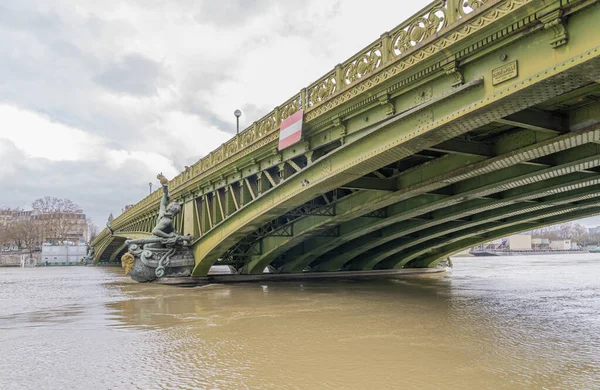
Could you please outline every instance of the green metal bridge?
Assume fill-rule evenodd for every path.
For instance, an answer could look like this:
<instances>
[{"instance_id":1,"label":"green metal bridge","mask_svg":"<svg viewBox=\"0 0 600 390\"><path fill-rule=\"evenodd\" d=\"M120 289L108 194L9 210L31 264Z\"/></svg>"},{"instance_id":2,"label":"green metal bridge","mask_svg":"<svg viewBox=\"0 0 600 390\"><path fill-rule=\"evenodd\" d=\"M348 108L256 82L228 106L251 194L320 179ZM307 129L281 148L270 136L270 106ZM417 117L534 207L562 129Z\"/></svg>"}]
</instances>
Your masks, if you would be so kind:
<instances>
[{"instance_id":1,"label":"green metal bridge","mask_svg":"<svg viewBox=\"0 0 600 390\"><path fill-rule=\"evenodd\" d=\"M600 213L600 5L597 0L447 0L434 2L339 65L169 182L170 195L184 204L175 222L178 232L194 235L195 277L205 276L213 265L230 265L240 274L262 274L266 266L274 273L289 273L434 267L439 261L460 250L514 233ZM161 190L154 192L114 220L112 236L106 229L93 241L96 262L115 262L125 251L125 238L148 237L157 219ZM303 141L281 151L277 148L280 122L300 109L304 110Z\"/></svg>"}]
</instances>

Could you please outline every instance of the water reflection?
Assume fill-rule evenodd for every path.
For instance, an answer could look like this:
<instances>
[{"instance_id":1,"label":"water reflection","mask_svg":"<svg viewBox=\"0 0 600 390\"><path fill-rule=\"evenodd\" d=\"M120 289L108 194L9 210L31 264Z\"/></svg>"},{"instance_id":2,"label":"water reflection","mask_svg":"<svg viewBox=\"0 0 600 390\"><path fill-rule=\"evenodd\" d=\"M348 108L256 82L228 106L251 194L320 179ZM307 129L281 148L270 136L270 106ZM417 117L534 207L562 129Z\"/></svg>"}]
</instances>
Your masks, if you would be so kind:
<instances>
[{"instance_id":1,"label":"water reflection","mask_svg":"<svg viewBox=\"0 0 600 390\"><path fill-rule=\"evenodd\" d=\"M321 282L278 282L266 284L240 284L236 285L220 284L191 288L177 288L153 285L146 285L123 283L119 285L122 293L130 299L107 303L108 310L124 322L116 326L132 326L164 328L190 321L216 319L231 321L252 318L282 318L292 313L309 313L343 309L367 310L384 305L396 304L401 300L404 307L417 307L425 303L436 305L440 311L448 307L443 301L449 298L450 281L446 278L421 278L417 280L387 280L363 282L355 281Z\"/></svg>"},{"instance_id":2,"label":"water reflection","mask_svg":"<svg viewBox=\"0 0 600 390\"><path fill-rule=\"evenodd\" d=\"M184 288L132 283L117 269L80 268L44 270L0 270L0 337L6 361L20 363L10 368L0 365L0 388L69 388L81 386L92 388L347 388L547 388L584 389L600 387L600 265L600 256L578 255L566 259L549 256L537 258L457 259L452 273L415 276L393 280L361 282L356 281L265 283Z\"/></svg>"}]
</instances>

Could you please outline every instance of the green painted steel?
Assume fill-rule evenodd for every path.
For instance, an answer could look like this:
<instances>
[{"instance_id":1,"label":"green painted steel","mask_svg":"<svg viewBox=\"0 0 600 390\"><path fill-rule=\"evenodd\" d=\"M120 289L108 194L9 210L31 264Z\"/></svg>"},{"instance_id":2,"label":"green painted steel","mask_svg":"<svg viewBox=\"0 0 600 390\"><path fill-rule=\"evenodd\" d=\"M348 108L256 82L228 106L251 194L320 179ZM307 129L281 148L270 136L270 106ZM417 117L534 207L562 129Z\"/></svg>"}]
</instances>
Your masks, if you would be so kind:
<instances>
[{"instance_id":1,"label":"green painted steel","mask_svg":"<svg viewBox=\"0 0 600 390\"><path fill-rule=\"evenodd\" d=\"M600 213L600 45L596 24L600 17L600 2L589 0L495 0L466 2L451 0L433 3L321 78L170 182L169 192L184 205L173 224L181 233L194 235L195 276L204 276L213 264L231 265L240 273L259 274L268 266L272 272L325 272L402 267L431 267L447 255L479 243L534 227ZM155 192L113 221L114 236L105 229L94 242L96 262L116 262L125 250L125 237L140 238L150 234L157 216L159 193ZM279 122L299 108L305 109L304 141L283 151L276 150Z\"/></svg>"}]
</instances>

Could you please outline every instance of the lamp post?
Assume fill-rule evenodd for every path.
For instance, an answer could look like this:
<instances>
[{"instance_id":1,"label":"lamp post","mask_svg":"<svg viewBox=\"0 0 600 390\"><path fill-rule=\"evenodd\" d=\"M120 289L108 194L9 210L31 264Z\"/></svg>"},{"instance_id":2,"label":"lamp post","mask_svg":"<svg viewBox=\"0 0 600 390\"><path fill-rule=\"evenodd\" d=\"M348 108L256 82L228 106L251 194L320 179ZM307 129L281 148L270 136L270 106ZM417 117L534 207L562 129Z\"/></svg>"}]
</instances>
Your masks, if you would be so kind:
<instances>
[{"instance_id":1,"label":"lamp post","mask_svg":"<svg viewBox=\"0 0 600 390\"><path fill-rule=\"evenodd\" d=\"M242 112L238 109L237 108L234 112L234 114L236 117L237 125L237 129L236 134L239 134L239 119L242 114Z\"/></svg>"},{"instance_id":2,"label":"lamp post","mask_svg":"<svg viewBox=\"0 0 600 390\"><path fill-rule=\"evenodd\" d=\"M152 191L152 182L147 183L149 184L149 192L151 195Z\"/></svg>"}]
</instances>

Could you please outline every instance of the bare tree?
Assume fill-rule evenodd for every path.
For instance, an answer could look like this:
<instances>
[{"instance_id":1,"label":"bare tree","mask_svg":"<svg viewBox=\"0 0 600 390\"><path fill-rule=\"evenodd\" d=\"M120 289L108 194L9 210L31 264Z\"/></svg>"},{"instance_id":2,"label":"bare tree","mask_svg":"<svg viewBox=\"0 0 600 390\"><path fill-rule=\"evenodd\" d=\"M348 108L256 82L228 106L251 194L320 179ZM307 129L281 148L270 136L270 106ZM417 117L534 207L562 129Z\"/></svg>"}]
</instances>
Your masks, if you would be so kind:
<instances>
[{"instance_id":1,"label":"bare tree","mask_svg":"<svg viewBox=\"0 0 600 390\"><path fill-rule=\"evenodd\" d=\"M36 212L38 220L40 221L44 237L46 239L55 241L59 243L63 243L75 233L84 237L86 233L81 225L82 209L70 200L47 196L36 200L32 204L32 209ZM74 232L79 228L80 231Z\"/></svg>"},{"instance_id":2,"label":"bare tree","mask_svg":"<svg viewBox=\"0 0 600 390\"><path fill-rule=\"evenodd\" d=\"M556 225L549 226L533 230L529 232L534 237L539 238L543 238L552 240L569 239L580 244L586 244L589 240L589 234L588 229L578 223L569 222Z\"/></svg>"},{"instance_id":3,"label":"bare tree","mask_svg":"<svg viewBox=\"0 0 600 390\"><path fill-rule=\"evenodd\" d=\"M11 226L13 230L15 236L17 236L20 243L20 249L27 248L31 257L32 252L41 245L42 236L39 222L30 219L15 222Z\"/></svg>"},{"instance_id":4,"label":"bare tree","mask_svg":"<svg viewBox=\"0 0 600 390\"><path fill-rule=\"evenodd\" d=\"M6 247L10 245L10 241L8 226L4 225L0 225L0 250L2 250Z\"/></svg>"},{"instance_id":5,"label":"bare tree","mask_svg":"<svg viewBox=\"0 0 600 390\"><path fill-rule=\"evenodd\" d=\"M600 246L600 232L596 232L592 233L589 233L587 238L586 243L588 245L593 245Z\"/></svg>"},{"instance_id":6,"label":"bare tree","mask_svg":"<svg viewBox=\"0 0 600 390\"><path fill-rule=\"evenodd\" d=\"M23 238L20 234L20 228L18 222L12 222L8 224L7 229L7 235L9 242L10 245L13 245L17 247L17 249L21 249L24 247Z\"/></svg>"},{"instance_id":7,"label":"bare tree","mask_svg":"<svg viewBox=\"0 0 600 390\"><path fill-rule=\"evenodd\" d=\"M82 209L77 205L68 199L63 199L54 197L46 196L47 197L36 199L32 204L32 209L42 213L82 213Z\"/></svg>"},{"instance_id":8,"label":"bare tree","mask_svg":"<svg viewBox=\"0 0 600 390\"><path fill-rule=\"evenodd\" d=\"M88 242L90 242L90 243L95 239L98 234L98 227L95 225L90 217L87 217L86 222L87 222L88 232Z\"/></svg>"}]
</instances>

